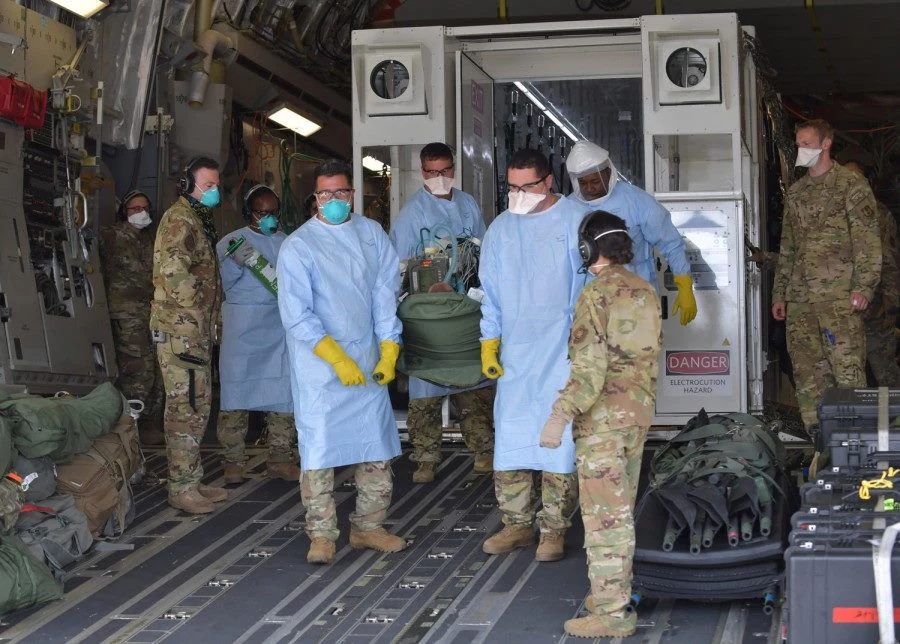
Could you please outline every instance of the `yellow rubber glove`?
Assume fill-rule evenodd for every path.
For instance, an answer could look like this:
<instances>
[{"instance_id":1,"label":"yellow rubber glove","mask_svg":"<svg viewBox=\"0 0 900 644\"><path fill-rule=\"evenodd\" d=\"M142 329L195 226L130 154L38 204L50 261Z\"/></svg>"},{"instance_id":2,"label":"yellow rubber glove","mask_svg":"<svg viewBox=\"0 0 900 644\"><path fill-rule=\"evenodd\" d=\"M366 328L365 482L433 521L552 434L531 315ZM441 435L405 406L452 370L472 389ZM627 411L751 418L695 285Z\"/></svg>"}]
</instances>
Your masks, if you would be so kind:
<instances>
[{"instance_id":1,"label":"yellow rubber glove","mask_svg":"<svg viewBox=\"0 0 900 644\"><path fill-rule=\"evenodd\" d=\"M398 343L391 341L380 341L380 359L374 368L373 379L380 385L386 385L395 379L396 375L395 365L399 356L400 346Z\"/></svg>"},{"instance_id":2,"label":"yellow rubber glove","mask_svg":"<svg viewBox=\"0 0 900 644\"><path fill-rule=\"evenodd\" d=\"M334 339L330 336L326 336L314 347L313 352L316 356L329 363L334 369L340 381L344 386L365 385L365 376L353 359L349 357Z\"/></svg>"},{"instance_id":3,"label":"yellow rubber glove","mask_svg":"<svg viewBox=\"0 0 900 644\"><path fill-rule=\"evenodd\" d=\"M497 379L505 374L498 360L498 356L500 345L500 338L496 338L481 341L481 353L482 373L487 377L491 379Z\"/></svg>"},{"instance_id":4,"label":"yellow rubber glove","mask_svg":"<svg viewBox=\"0 0 900 644\"><path fill-rule=\"evenodd\" d=\"M678 289L678 293L672 310L673 316L680 310L680 321L681 325L686 325L696 317L697 313L697 305L692 286L692 279L690 275L675 275L674 280Z\"/></svg>"}]
</instances>

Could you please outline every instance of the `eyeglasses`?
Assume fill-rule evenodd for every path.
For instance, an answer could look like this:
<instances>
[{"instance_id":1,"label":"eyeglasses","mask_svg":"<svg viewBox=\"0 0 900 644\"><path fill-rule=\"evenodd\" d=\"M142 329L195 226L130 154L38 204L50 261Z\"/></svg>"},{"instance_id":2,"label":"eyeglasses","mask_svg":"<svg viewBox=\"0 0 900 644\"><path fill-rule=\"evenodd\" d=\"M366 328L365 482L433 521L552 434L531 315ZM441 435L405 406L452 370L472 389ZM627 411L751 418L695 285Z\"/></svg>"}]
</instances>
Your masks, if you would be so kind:
<instances>
[{"instance_id":1,"label":"eyeglasses","mask_svg":"<svg viewBox=\"0 0 900 644\"><path fill-rule=\"evenodd\" d=\"M152 215L153 209L149 206L133 206L131 207L126 207L124 210L126 214L134 214L138 213L142 211L146 211Z\"/></svg>"},{"instance_id":2,"label":"eyeglasses","mask_svg":"<svg viewBox=\"0 0 900 644\"><path fill-rule=\"evenodd\" d=\"M536 181L525 184L520 186L512 184L508 184L507 187L509 192L514 194L520 192L527 192L543 183L548 175L546 175Z\"/></svg>"},{"instance_id":3,"label":"eyeglasses","mask_svg":"<svg viewBox=\"0 0 900 644\"><path fill-rule=\"evenodd\" d=\"M251 210L251 214L255 216L260 219L269 215L275 215L277 218L279 215L279 210L271 210L270 211L264 210Z\"/></svg>"},{"instance_id":4,"label":"eyeglasses","mask_svg":"<svg viewBox=\"0 0 900 644\"><path fill-rule=\"evenodd\" d=\"M314 192L315 196L321 201L328 201L335 198L346 201L350 198L354 190L351 187L346 189L328 190L322 190Z\"/></svg>"},{"instance_id":5,"label":"eyeglasses","mask_svg":"<svg viewBox=\"0 0 900 644\"><path fill-rule=\"evenodd\" d=\"M435 178L439 176L443 177L447 176L454 171L455 167L453 164L449 166L440 170L428 169L422 168L423 175L429 178Z\"/></svg>"}]
</instances>

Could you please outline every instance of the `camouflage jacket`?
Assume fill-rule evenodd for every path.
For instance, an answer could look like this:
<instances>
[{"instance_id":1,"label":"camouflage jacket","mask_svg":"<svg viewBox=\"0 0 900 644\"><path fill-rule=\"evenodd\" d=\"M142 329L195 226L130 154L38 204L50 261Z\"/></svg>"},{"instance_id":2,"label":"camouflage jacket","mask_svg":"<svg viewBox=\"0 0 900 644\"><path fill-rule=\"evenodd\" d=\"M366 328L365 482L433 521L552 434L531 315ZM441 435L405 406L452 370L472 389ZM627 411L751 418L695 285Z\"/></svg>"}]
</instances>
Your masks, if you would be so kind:
<instances>
[{"instance_id":1,"label":"camouflage jacket","mask_svg":"<svg viewBox=\"0 0 900 644\"><path fill-rule=\"evenodd\" d=\"M870 319L880 318L886 315L893 315L900 297L900 272L898 268L897 223L889 209L881 202L876 203L882 246L881 278L872 301L865 312L866 317Z\"/></svg>"},{"instance_id":2,"label":"camouflage jacket","mask_svg":"<svg viewBox=\"0 0 900 644\"><path fill-rule=\"evenodd\" d=\"M219 322L222 291L215 249L204 234L202 222L183 196L164 213L159 225L154 248L153 271L154 296L151 306L150 328L205 344L214 339L215 327Z\"/></svg>"},{"instance_id":3,"label":"camouflage jacket","mask_svg":"<svg viewBox=\"0 0 900 644\"><path fill-rule=\"evenodd\" d=\"M612 429L634 426L650 426L653 417L658 369L657 359L661 345L661 310L654 286L619 265L612 265L601 270L595 279L584 287L577 302L569 342L570 378L553 407L563 413L576 418L575 435L579 436L598 423Z\"/></svg>"},{"instance_id":4,"label":"camouflage jacket","mask_svg":"<svg viewBox=\"0 0 900 644\"><path fill-rule=\"evenodd\" d=\"M831 169L819 177L804 176L789 188L786 200L778 265L772 297L772 301L805 302L823 302L849 299L850 292L858 292L871 300L880 278L882 254L875 200L866 180L835 162Z\"/></svg>"},{"instance_id":5,"label":"camouflage jacket","mask_svg":"<svg viewBox=\"0 0 900 644\"><path fill-rule=\"evenodd\" d=\"M109 311L111 319L149 319L149 309L147 305L153 297L153 284L152 280L154 240L152 229L137 230L127 222L119 221L102 229L100 251L103 265Z\"/></svg>"}]
</instances>

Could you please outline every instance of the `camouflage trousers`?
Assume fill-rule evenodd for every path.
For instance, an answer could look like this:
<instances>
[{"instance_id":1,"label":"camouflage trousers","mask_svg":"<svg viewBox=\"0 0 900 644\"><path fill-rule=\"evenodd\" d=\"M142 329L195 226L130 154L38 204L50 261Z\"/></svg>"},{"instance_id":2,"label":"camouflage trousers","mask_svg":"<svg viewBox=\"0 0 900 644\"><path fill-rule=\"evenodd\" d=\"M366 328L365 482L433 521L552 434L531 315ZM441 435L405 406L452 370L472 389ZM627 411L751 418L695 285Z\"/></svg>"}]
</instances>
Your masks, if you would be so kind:
<instances>
[{"instance_id":1,"label":"camouflage trousers","mask_svg":"<svg viewBox=\"0 0 900 644\"><path fill-rule=\"evenodd\" d=\"M462 435L468 448L475 454L492 453L494 441L493 430L493 406L496 389L494 386L450 395L451 401L458 409L460 416L459 421ZM417 462L430 462L439 463L441 459L442 421L441 415L442 397L431 397L410 400L407 422L408 431L413 448L410 460Z\"/></svg>"},{"instance_id":2,"label":"camouflage trousers","mask_svg":"<svg viewBox=\"0 0 900 644\"><path fill-rule=\"evenodd\" d=\"M648 427L633 426L614 430L599 428L590 435L575 439L577 472L581 509L585 533L585 544L591 593L596 604L595 614L604 615L618 611L627 606L631 595L632 563L635 546L633 511L638 484L644 443L648 432Z\"/></svg>"},{"instance_id":3,"label":"camouflage trousers","mask_svg":"<svg viewBox=\"0 0 900 644\"><path fill-rule=\"evenodd\" d=\"M355 512L350 515L350 523L357 531L370 531L380 527L386 518L392 495L392 473L389 461L359 463L355 465L355 480L357 492ZM334 541L339 537L334 496L334 468L313 470L303 470L301 476L301 499L306 511L306 532L310 538L321 537Z\"/></svg>"},{"instance_id":4,"label":"camouflage trousers","mask_svg":"<svg viewBox=\"0 0 900 644\"><path fill-rule=\"evenodd\" d=\"M531 470L494 471L495 494L497 498L502 520L505 525L531 525L537 517L539 527L542 533L564 533L571 524L571 516L577 504L577 480L575 474L561 474ZM542 507L540 511L535 513L536 500L535 485L538 476L540 484Z\"/></svg>"},{"instance_id":5,"label":"camouflage trousers","mask_svg":"<svg viewBox=\"0 0 900 644\"><path fill-rule=\"evenodd\" d=\"M249 410L224 410L219 413L217 424L217 437L223 448L223 458L226 462L242 465L247 462L245 441L249 423ZM296 444L297 434L292 413L266 412L266 440L268 447L268 462L290 462L295 461L291 445Z\"/></svg>"},{"instance_id":6,"label":"camouflage trousers","mask_svg":"<svg viewBox=\"0 0 900 644\"><path fill-rule=\"evenodd\" d=\"M175 354L182 353L183 344L176 338L170 337L169 341L157 344L157 357L162 374L166 396L164 422L168 468L168 487L171 494L194 488L199 484L203 474L200 456L200 445L208 423L211 407L211 379L208 349L204 351L192 349L190 355L207 360L205 365L191 365L180 360Z\"/></svg>"},{"instance_id":7,"label":"camouflage trousers","mask_svg":"<svg viewBox=\"0 0 900 644\"><path fill-rule=\"evenodd\" d=\"M787 343L793 366L798 404L804 424L807 428L817 423L817 402L826 389L834 387L865 387L865 334L862 315L852 312L849 302L840 302L804 303L789 302L787 312Z\"/></svg>"},{"instance_id":8,"label":"camouflage trousers","mask_svg":"<svg viewBox=\"0 0 900 644\"><path fill-rule=\"evenodd\" d=\"M111 319L118 369L117 386L128 399L138 399L146 404L139 420L139 430L161 430L163 410L163 380L158 363L154 355L150 338L149 321L137 318Z\"/></svg>"},{"instance_id":9,"label":"camouflage trousers","mask_svg":"<svg viewBox=\"0 0 900 644\"><path fill-rule=\"evenodd\" d=\"M897 362L896 353L897 344L895 332L894 315L885 314L878 317L865 319L866 345L867 360L878 386L885 386L891 388L900 388L900 367Z\"/></svg>"}]
</instances>

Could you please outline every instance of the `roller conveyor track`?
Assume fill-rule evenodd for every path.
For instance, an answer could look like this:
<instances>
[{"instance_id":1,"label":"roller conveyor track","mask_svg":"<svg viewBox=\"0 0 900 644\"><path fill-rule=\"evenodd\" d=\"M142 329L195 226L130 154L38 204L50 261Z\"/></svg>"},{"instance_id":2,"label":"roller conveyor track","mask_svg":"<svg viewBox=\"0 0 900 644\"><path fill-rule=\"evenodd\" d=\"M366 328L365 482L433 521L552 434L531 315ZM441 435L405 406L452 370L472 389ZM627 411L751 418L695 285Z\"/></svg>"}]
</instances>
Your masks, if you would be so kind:
<instances>
[{"instance_id":1,"label":"roller conveyor track","mask_svg":"<svg viewBox=\"0 0 900 644\"><path fill-rule=\"evenodd\" d=\"M356 499L350 469L336 473L336 495L341 531L336 561L330 566L310 566L305 559L309 541L304 532L304 514L296 484L264 478L264 453L254 449L251 463L257 477L230 488L232 498L211 515L194 517L168 507L162 485L136 487L137 518L121 540L135 549L93 553L71 570L63 600L6 618L0 626L1 642L304 642L500 642L535 643L568 641L562 630L563 621L580 613L587 588L581 524L577 516L567 538L568 557L559 563L535 563L533 546L501 557L482 554L481 541L500 526L491 476L472 474L472 456L462 450L447 449L434 485L412 485L411 464L405 455L394 464L395 487L388 527L412 543L404 553L388 554L350 549L348 516ZM701 603L647 599L639 606L638 633L624 642L775 642L779 620L763 614L760 602ZM205 483L222 479L219 456L204 449ZM148 467L164 476L164 454L160 451L149 456Z\"/></svg>"}]
</instances>

